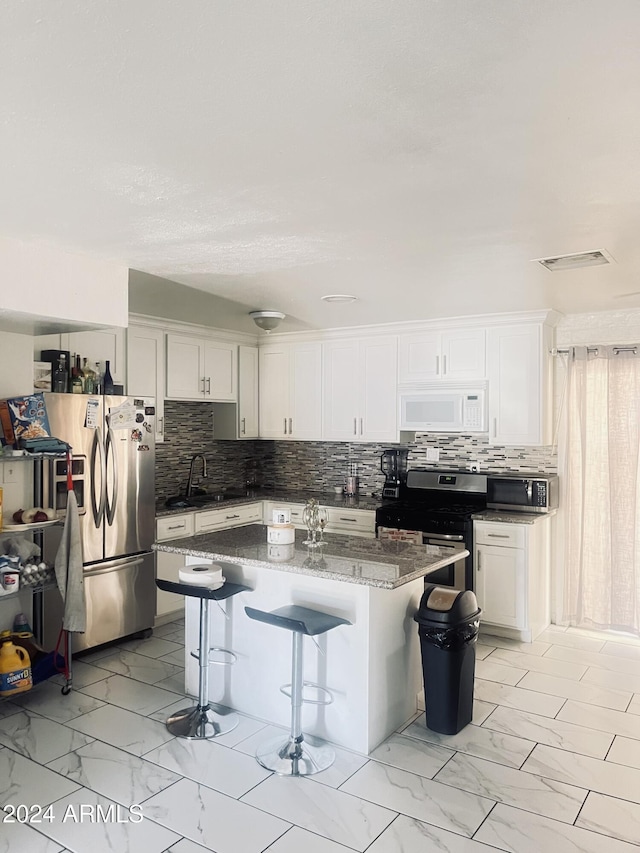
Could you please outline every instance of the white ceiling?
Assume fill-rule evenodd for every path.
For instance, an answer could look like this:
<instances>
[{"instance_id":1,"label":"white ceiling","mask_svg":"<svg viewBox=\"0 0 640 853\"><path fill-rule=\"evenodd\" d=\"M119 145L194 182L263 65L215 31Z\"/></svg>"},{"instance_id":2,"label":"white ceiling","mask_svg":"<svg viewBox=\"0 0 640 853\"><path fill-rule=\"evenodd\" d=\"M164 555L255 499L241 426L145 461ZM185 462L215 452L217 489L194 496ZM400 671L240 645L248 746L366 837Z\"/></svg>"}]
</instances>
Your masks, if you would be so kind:
<instances>
[{"instance_id":1,"label":"white ceiling","mask_svg":"<svg viewBox=\"0 0 640 853\"><path fill-rule=\"evenodd\" d=\"M24 0L0 5L0 233L111 259L242 304L234 322L248 330L245 309L268 308L286 312L280 331L542 308L568 313L640 307L640 2L627 0L167 0ZM616 264L550 274L531 258L605 248ZM347 292L360 300L340 308L320 302L321 294Z\"/></svg>"}]
</instances>

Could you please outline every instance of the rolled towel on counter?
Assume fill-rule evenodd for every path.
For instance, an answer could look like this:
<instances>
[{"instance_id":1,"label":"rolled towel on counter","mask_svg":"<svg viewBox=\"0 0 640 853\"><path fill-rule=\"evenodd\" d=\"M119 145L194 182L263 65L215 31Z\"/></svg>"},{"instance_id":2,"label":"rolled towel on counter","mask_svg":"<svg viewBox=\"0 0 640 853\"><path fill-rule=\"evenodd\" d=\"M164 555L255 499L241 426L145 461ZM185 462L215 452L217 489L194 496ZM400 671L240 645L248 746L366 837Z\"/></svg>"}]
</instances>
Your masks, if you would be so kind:
<instances>
[{"instance_id":1,"label":"rolled towel on counter","mask_svg":"<svg viewBox=\"0 0 640 853\"><path fill-rule=\"evenodd\" d=\"M280 545L291 544L295 542L295 526L292 524L281 524L279 525L269 525L267 528L267 542L271 544L276 544Z\"/></svg>"},{"instance_id":2,"label":"rolled towel on counter","mask_svg":"<svg viewBox=\"0 0 640 853\"><path fill-rule=\"evenodd\" d=\"M204 564L184 566L179 571L179 582L182 583L201 586L211 589L217 589L223 586L225 582L225 578L222 573L222 567L214 563L212 564Z\"/></svg>"}]
</instances>

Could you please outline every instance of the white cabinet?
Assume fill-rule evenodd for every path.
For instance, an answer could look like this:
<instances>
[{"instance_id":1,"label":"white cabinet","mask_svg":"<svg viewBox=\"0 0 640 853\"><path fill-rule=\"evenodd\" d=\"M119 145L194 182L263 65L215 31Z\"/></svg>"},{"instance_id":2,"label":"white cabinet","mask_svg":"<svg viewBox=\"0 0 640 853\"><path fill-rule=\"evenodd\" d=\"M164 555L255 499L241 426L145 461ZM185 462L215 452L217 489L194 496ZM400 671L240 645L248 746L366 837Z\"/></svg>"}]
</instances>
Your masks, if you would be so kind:
<instances>
[{"instance_id":1,"label":"white cabinet","mask_svg":"<svg viewBox=\"0 0 640 853\"><path fill-rule=\"evenodd\" d=\"M238 403L214 402L214 438L227 440L248 439L258 438L258 408L259 396L258 373L258 347L239 345L238 350Z\"/></svg>"},{"instance_id":2,"label":"white cabinet","mask_svg":"<svg viewBox=\"0 0 640 853\"><path fill-rule=\"evenodd\" d=\"M237 344L174 334L169 333L167 337L167 398L183 400L203 400L237 402Z\"/></svg>"},{"instance_id":3,"label":"white cabinet","mask_svg":"<svg viewBox=\"0 0 640 853\"><path fill-rule=\"evenodd\" d=\"M255 503L212 510L207 510L195 513L194 520L196 535L254 523L260 523L262 519L262 505L260 501Z\"/></svg>"},{"instance_id":4,"label":"white cabinet","mask_svg":"<svg viewBox=\"0 0 640 853\"><path fill-rule=\"evenodd\" d=\"M550 366L551 330L542 324L536 323L489 328L488 333L489 419L489 441L493 444L513 446L547 445L552 442L551 415L551 383Z\"/></svg>"},{"instance_id":5,"label":"white cabinet","mask_svg":"<svg viewBox=\"0 0 640 853\"><path fill-rule=\"evenodd\" d=\"M345 340L327 342L324 346L323 419L323 438L327 440L350 441L398 441L396 396L397 392L397 337L384 337L372 337L353 341Z\"/></svg>"},{"instance_id":6,"label":"white cabinet","mask_svg":"<svg viewBox=\"0 0 640 853\"><path fill-rule=\"evenodd\" d=\"M156 519L156 537L157 541L163 541L194 535L194 513L183 513L164 516Z\"/></svg>"},{"instance_id":7,"label":"white cabinet","mask_svg":"<svg viewBox=\"0 0 640 853\"><path fill-rule=\"evenodd\" d=\"M375 511L330 506L324 507L327 511L328 519L326 533L334 533L349 534L366 538L375 538ZM289 509L291 514L291 522L298 529L306 529L302 519L305 504L296 504L283 501L265 501L263 507L263 524L271 524L273 520L273 509L285 508Z\"/></svg>"},{"instance_id":8,"label":"white cabinet","mask_svg":"<svg viewBox=\"0 0 640 853\"><path fill-rule=\"evenodd\" d=\"M525 641L531 641L549 625L550 571L550 518L543 518L531 524L504 523L479 521L474 523L475 552L474 559L476 597L482 610L481 622L488 632L505 633Z\"/></svg>"},{"instance_id":9,"label":"white cabinet","mask_svg":"<svg viewBox=\"0 0 640 853\"><path fill-rule=\"evenodd\" d=\"M317 342L301 344L277 344L261 347L259 351L259 433L261 438L272 438L298 440L320 440L322 424L321 372L322 368L321 344Z\"/></svg>"},{"instance_id":10,"label":"white cabinet","mask_svg":"<svg viewBox=\"0 0 640 853\"><path fill-rule=\"evenodd\" d=\"M148 326L130 324L127 330L127 374L126 393L130 396L155 398L156 411L155 432L156 442L164 441L164 428L165 424L164 409L165 381L165 338L163 329Z\"/></svg>"},{"instance_id":11,"label":"white cabinet","mask_svg":"<svg viewBox=\"0 0 640 853\"><path fill-rule=\"evenodd\" d=\"M78 354L83 358L87 358L89 363L93 365L99 363L101 373L104 373L106 361L110 361L110 372L115 383L125 385L126 377L125 340L125 328L115 327L107 329L49 335L34 338L34 351L38 361L40 350L46 349L59 349Z\"/></svg>"},{"instance_id":12,"label":"white cabinet","mask_svg":"<svg viewBox=\"0 0 640 853\"><path fill-rule=\"evenodd\" d=\"M399 339L399 383L420 383L444 380L449 381L474 381L486 379L486 334L483 328L464 329L403 335Z\"/></svg>"},{"instance_id":13,"label":"white cabinet","mask_svg":"<svg viewBox=\"0 0 640 853\"><path fill-rule=\"evenodd\" d=\"M327 532L332 533L349 534L369 538L375 538L375 511L371 510L360 510L347 507L342 508L338 507L327 507L328 519Z\"/></svg>"}]
</instances>

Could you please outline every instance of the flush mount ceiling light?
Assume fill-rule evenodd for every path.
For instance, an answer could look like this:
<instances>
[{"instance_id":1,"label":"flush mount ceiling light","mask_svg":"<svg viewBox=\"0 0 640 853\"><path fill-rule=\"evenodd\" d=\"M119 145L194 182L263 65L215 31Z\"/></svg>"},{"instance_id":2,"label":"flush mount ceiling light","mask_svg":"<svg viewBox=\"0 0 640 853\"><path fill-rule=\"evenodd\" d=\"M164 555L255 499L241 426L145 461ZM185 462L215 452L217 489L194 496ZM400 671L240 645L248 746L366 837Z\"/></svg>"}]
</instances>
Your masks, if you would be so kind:
<instances>
[{"instance_id":1,"label":"flush mount ceiling light","mask_svg":"<svg viewBox=\"0 0 640 853\"><path fill-rule=\"evenodd\" d=\"M325 295L320 298L324 301L331 303L350 303L356 301L357 297L351 295L341 294L331 294L329 295Z\"/></svg>"},{"instance_id":2,"label":"flush mount ceiling light","mask_svg":"<svg viewBox=\"0 0 640 853\"><path fill-rule=\"evenodd\" d=\"M604 250L596 250L592 251L538 259L533 260L539 263L548 270L552 272L579 268L591 266L604 265L613 262L611 255Z\"/></svg>"},{"instance_id":3,"label":"flush mount ceiling light","mask_svg":"<svg viewBox=\"0 0 640 853\"><path fill-rule=\"evenodd\" d=\"M285 317L286 315L281 312L265 310L249 312L249 315L258 327L268 333L276 328Z\"/></svg>"}]
</instances>

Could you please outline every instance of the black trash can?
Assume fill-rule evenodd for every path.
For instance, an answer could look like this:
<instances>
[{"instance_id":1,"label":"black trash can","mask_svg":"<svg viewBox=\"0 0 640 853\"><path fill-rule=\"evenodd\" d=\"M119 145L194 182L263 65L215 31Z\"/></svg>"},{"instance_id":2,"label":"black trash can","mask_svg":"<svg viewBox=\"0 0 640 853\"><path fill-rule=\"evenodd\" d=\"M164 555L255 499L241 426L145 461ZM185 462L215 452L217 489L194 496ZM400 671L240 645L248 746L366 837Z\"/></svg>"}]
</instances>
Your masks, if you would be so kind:
<instances>
[{"instance_id":1,"label":"black trash can","mask_svg":"<svg viewBox=\"0 0 640 853\"><path fill-rule=\"evenodd\" d=\"M444 734L455 734L471 722L473 710L473 693L475 669L475 648L479 627L480 612L475 594L471 590L461 591L425 584L425 591L414 619L418 623L421 648L426 709L426 724L429 729Z\"/></svg>"}]
</instances>

